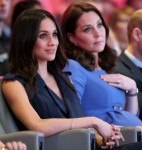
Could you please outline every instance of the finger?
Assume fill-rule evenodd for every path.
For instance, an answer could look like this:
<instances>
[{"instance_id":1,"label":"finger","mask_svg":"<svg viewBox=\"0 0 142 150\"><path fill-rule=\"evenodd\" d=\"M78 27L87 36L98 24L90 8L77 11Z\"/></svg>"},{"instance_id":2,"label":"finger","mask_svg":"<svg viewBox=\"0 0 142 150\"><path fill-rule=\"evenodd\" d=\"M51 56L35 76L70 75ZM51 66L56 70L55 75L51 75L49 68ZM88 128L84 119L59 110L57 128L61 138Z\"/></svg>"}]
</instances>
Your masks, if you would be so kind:
<instances>
[{"instance_id":1,"label":"finger","mask_svg":"<svg viewBox=\"0 0 142 150\"><path fill-rule=\"evenodd\" d=\"M115 135L116 136L112 136L113 138L112 139L116 137L116 139L120 139L119 140L121 139L122 141L126 141L125 140L121 132L117 131L114 131Z\"/></svg>"},{"instance_id":2,"label":"finger","mask_svg":"<svg viewBox=\"0 0 142 150\"><path fill-rule=\"evenodd\" d=\"M27 150L27 148L26 144L23 143L23 150Z\"/></svg>"},{"instance_id":3,"label":"finger","mask_svg":"<svg viewBox=\"0 0 142 150\"><path fill-rule=\"evenodd\" d=\"M14 141L10 143L9 141L6 145L6 146L8 149L9 150L18 150L18 146L16 142Z\"/></svg>"},{"instance_id":4,"label":"finger","mask_svg":"<svg viewBox=\"0 0 142 150\"><path fill-rule=\"evenodd\" d=\"M13 150L12 145L9 141L7 144L6 142L6 148L9 150Z\"/></svg>"},{"instance_id":5,"label":"finger","mask_svg":"<svg viewBox=\"0 0 142 150\"><path fill-rule=\"evenodd\" d=\"M107 149L111 149L116 146L116 142L114 141L110 141L106 143L106 146L109 148Z\"/></svg>"},{"instance_id":6,"label":"finger","mask_svg":"<svg viewBox=\"0 0 142 150\"><path fill-rule=\"evenodd\" d=\"M5 147L5 143L4 145L0 140L0 148L1 148Z\"/></svg>"},{"instance_id":7,"label":"finger","mask_svg":"<svg viewBox=\"0 0 142 150\"><path fill-rule=\"evenodd\" d=\"M102 144L101 149L109 149L109 147L105 145L103 145Z\"/></svg>"},{"instance_id":8,"label":"finger","mask_svg":"<svg viewBox=\"0 0 142 150\"><path fill-rule=\"evenodd\" d=\"M26 145L20 141L17 142L18 150L25 150L25 147Z\"/></svg>"},{"instance_id":9,"label":"finger","mask_svg":"<svg viewBox=\"0 0 142 150\"><path fill-rule=\"evenodd\" d=\"M120 81L115 81L113 82L109 82L108 81L109 85L119 88L123 87L122 86L120 83Z\"/></svg>"},{"instance_id":10,"label":"finger","mask_svg":"<svg viewBox=\"0 0 142 150\"><path fill-rule=\"evenodd\" d=\"M116 135L121 135L122 137L122 133L119 131L115 130L114 133Z\"/></svg>"},{"instance_id":11,"label":"finger","mask_svg":"<svg viewBox=\"0 0 142 150\"><path fill-rule=\"evenodd\" d=\"M105 143L109 140L107 138L103 138L103 143Z\"/></svg>"},{"instance_id":12,"label":"finger","mask_svg":"<svg viewBox=\"0 0 142 150\"><path fill-rule=\"evenodd\" d=\"M119 135L114 135L116 136L112 136L111 139L112 140L118 140L125 141L123 136Z\"/></svg>"},{"instance_id":13,"label":"finger","mask_svg":"<svg viewBox=\"0 0 142 150\"><path fill-rule=\"evenodd\" d=\"M106 143L106 146L112 146L116 144L115 141L110 141Z\"/></svg>"},{"instance_id":14,"label":"finger","mask_svg":"<svg viewBox=\"0 0 142 150\"><path fill-rule=\"evenodd\" d=\"M113 131L120 131L121 130L120 127L117 126L112 124L111 126L112 126Z\"/></svg>"},{"instance_id":15,"label":"finger","mask_svg":"<svg viewBox=\"0 0 142 150\"><path fill-rule=\"evenodd\" d=\"M119 140L115 140L116 145L115 143L116 147L119 147L120 143L119 144Z\"/></svg>"},{"instance_id":16,"label":"finger","mask_svg":"<svg viewBox=\"0 0 142 150\"><path fill-rule=\"evenodd\" d=\"M19 149L17 150L26 150L27 148L27 147L24 143L20 142L18 142L18 147Z\"/></svg>"},{"instance_id":17,"label":"finger","mask_svg":"<svg viewBox=\"0 0 142 150\"><path fill-rule=\"evenodd\" d=\"M113 147L115 146L109 146L111 147L105 146L101 146L101 149L108 149L106 150L111 149L115 148Z\"/></svg>"}]
</instances>

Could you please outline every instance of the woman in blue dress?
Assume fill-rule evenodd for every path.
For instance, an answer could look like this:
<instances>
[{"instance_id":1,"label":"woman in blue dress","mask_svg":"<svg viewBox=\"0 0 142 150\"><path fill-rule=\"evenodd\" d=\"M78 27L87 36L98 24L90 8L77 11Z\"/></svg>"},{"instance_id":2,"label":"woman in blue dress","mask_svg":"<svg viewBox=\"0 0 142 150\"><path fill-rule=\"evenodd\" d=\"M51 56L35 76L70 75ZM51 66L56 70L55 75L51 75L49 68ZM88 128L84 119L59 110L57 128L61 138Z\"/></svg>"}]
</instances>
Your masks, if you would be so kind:
<instances>
[{"instance_id":1,"label":"woman in blue dress","mask_svg":"<svg viewBox=\"0 0 142 150\"><path fill-rule=\"evenodd\" d=\"M62 21L62 29L65 41L65 45L66 53L69 59L68 64L64 69L64 71L71 72L71 78L76 89L82 106L87 116L95 116L111 124L122 126L142 126L142 121L137 117L138 113L138 109L137 90L136 83L131 79L127 77L120 74L113 74L115 66L115 62L117 58L115 50L110 49L107 44L107 39L109 32L109 30L100 12L93 6L89 4L81 3L79 4L73 4L68 7L63 16Z\"/></svg>"}]
</instances>

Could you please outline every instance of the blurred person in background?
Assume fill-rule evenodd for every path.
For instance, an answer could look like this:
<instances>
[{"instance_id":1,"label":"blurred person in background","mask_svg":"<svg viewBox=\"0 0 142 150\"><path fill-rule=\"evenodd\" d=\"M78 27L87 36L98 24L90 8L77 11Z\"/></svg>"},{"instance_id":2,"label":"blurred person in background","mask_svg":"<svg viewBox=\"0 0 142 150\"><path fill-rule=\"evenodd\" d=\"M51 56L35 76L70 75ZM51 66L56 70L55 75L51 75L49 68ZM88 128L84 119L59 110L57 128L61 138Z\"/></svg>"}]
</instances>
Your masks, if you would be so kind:
<instances>
[{"instance_id":1,"label":"blurred person in background","mask_svg":"<svg viewBox=\"0 0 142 150\"><path fill-rule=\"evenodd\" d=\"M102 14L103 12L103 5L101 1L99 0L75 0L75 2L80 3L81 2L88 3L95 6L97 9L98 7L98 9Z\"/></svg>"},{"instance_id":2,"label":"blurred person in background","mask_svg":"<svg viewBox=\"0 0 142 150\"><path fill-rule=\"evenodd\" d=\"M125 5L128 6L129 6L136 10L141 9L142 9L142 0L126 0Z\"/></svg>"},{"instance_id":3,"label":"blurred person in background","mask_svg":"<svg viewBox=\"0 0 142 150\"><path fill-rule=\"evenodd\" d=\"M7 44L8 50L10 46L11 29L10 27L11 21L11 17L13 10L13 8L17 2L22 1L24 0L10 0L10 6L8 15L5 20L4 23L3 31L5 40Z\"/></svg>"},{"instance_id":4,"label":"blurred person in background","mask_svg":"<svg viewBox=\"0 0 142 150\"><path fill-rule=\"evenodd\" d=\"M140 112L140 116L139 117L142 121L142 9L141 9L137 11L131 16L131 17L128 23L128 37L129 41L128 45L126 49L120 56L117 62L116 69L116 71L129 77L133 79L136 83L139 90L138 96L138 100Z\"/></svg>"},{"instance_id":5,"label":"blurred person in background","mask_svg":"<svg viewBox=\"0 0 142 150\"><path fill-rule=\"evenodd\" d=\"M44 9L49 11L50 12L56 17L59 22L60 22L60 19L65 10L68 6L69 5L76 0L39 0L43 6Z\"/></svg>"},{"instance_id":6,"label":"blurred person in background","mask_svg":"<svg viewBox=\"0 0 142 150\"><path fill-rule=\"evenodd\" d=\"M20 1L17 3L16 4L13 9L13 11L11 21L11 31L13 31L14 25L17 18L22 12L28 9L41 9L42 7L41 3L38 1L34 0L32 1Z\"/></svg>"},{"instance_id":7,"label":"blurred person in background","mask_svg":"<svg viewBox=\"0 0 142 150\"><path fill-rule=\"evenodd\" d=\"M5 36L3 32L4 26L5 23L4 23L9 13L11 0L0 0L0 76L2 76L6 74L8 70L8 51L7 40L5 40Z\"/></svg>"},{"instance_id":8,"label":"blurred person in background","mask_svg":"<svg viewBox=\"0 0 142 150\"><path fill-rule=\"evenodd\" d=\"M111 12L115 9L117 8L116 2L115 4L114 1L110 0L100 0L103 6L103 12L101 12L106 22L108 21L108 19L110 12Z\"/></svg>"},{"instance_id":9,"label":"blurred person in background","mask_svg":"<svg viewBox=\"0 0 142 150\"><path fill-rule=\"evenodd\" d=\"M134 12L134 9L130 7L126 6L127 7L119 8L118 8L111 12L111 13L108 20L108 24L114 34L114 38L117 40L120 52L118 53L120 53L125 50L128 44L127 29L128 22L131 16Z\"/></svg>"}]
</instances>

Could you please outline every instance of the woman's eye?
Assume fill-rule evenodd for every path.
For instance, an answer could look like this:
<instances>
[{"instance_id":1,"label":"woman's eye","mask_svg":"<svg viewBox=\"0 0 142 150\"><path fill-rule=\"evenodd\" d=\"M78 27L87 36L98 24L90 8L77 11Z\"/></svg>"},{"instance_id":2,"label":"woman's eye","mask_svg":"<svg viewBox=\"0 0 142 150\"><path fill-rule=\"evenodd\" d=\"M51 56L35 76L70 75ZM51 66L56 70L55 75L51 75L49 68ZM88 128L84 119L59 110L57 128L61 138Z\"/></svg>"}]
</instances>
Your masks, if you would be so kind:
<instances>
[{"instance_id":1,"label":"woman's eye","mask_svg":"<svg viewBox=\"0 0 142 150\"><path fill-rule=\"evenodd\" d=\"M99 28L100 27L103 27L104 26L102 22L98 23Z\"/></svg>"},{"instance_id":2,"label":"woman's eye","mask_svg":"<svg viewBox=\"0 0 142 150\"><path fill-rule=\"evenodd\" d=\"M89 26L88 28L86 28L82 31L87 32L91 31L91 29Z\"/></svg>"},{"instance_id":3,"label":"woman's eye","mask_svg":"<svg viewBox=\"0 0 142 150\"><path fill-rule=\"evenodd\" d=\"M47 34L42 34L38 36L42 39L45 38L47 38Z\"/></svg>"},{"instance_id":4,"label":"woman's eye","mask_svg":"<svg viewBox=\"0 0 142 150\"><path fill-rule=\"evenodd\" d=\"M53 37L58 37L58 33L56 31L54 34L53 32Z\"/></svg>"}]
</instances>

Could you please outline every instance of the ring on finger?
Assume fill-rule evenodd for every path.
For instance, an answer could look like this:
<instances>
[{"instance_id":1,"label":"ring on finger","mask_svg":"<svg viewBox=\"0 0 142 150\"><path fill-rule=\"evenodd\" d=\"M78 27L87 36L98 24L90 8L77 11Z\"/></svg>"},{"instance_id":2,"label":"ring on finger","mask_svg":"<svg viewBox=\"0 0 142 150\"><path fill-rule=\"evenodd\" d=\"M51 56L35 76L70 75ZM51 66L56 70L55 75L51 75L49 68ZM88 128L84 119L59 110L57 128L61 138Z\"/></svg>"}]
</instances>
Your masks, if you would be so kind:
<instances>
[{"instance_id":1,"label":"ring on finger","mask_svg":"<svg viewBox=\"0 0 142 150\"><path fill-rule=\"evenodd\" d=\"M120 80L118 80L114 82L116 83L114 84L120 84L121 83Z\"/></svg>"}]
</instances>

